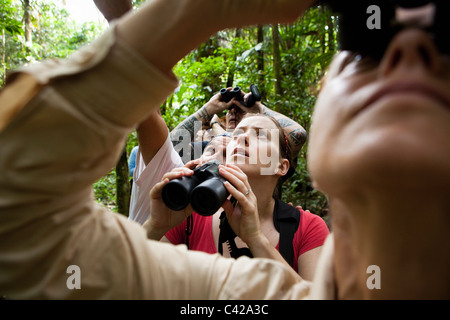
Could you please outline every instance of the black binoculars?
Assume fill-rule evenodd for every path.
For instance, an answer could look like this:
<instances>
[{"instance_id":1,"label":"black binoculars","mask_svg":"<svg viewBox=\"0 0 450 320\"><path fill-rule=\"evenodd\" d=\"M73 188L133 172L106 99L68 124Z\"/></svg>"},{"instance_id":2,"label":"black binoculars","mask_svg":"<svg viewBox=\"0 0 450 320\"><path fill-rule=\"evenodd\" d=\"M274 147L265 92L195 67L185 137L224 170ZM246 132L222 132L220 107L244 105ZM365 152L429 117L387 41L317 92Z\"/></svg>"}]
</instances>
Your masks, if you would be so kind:
<instances>
[{"instance_id":1,"label":"black binoculars","mask_svg":"<svg viewBox=\"0 0 450 320\"><path fill-rule=\"evenodd\" d=\"M229 91L225 88L221 89L220 92L222 101L227 102L228 102L233 98L234 98L246 107L250 108L254 106L256 102L257 101L261 101L261 95L256 85L252 84L250 87L250 91L251 93L244 102L244 95L239 86L235 87L230 91Z\"/></svg>"},{"instance_id":2,"label":"black binoculars","mask_svg":"<svg viewBox=\"0 0 450 320\"><path fill-rule=\"evenodd\" d=\"M446 54L450 54L450 43L448 40L448 32L450 28L447 21L448 11L450 8L450 1L446 0L356 0L352 1L332 0L323 0L318 3L326 5L338 15L338 19L339 29L338 34L339 50L347 50L371 57L377 60L381 60L387 47L395 35L404 28L413 27L420 28L427 32L432 38L441 53ZM426 9L424 8L432 9L424 11L423 15L430 13L429 19L432 23L423 24L418 20L404 21L405 14L417 14L417 9Z\"/></svg>"},{"instance_id":3,"label":"black binoculars","mask_svg":"<svg viewBox=\"0 0 450 320\"><path fill-rule=\"evenodd\" d=\"M190 203L193 209L199 214L204 216L208 216L212 215L220 208L227 198L229 194L224 185L225 179L219 173L219 168L220 162L216 160L212 160L193 170L195 173L191 176L184 176L181 178L171 180L163 187L162 194L163 201L168 208L177 211L184 209Z\"/></svg>"}]
</instances>

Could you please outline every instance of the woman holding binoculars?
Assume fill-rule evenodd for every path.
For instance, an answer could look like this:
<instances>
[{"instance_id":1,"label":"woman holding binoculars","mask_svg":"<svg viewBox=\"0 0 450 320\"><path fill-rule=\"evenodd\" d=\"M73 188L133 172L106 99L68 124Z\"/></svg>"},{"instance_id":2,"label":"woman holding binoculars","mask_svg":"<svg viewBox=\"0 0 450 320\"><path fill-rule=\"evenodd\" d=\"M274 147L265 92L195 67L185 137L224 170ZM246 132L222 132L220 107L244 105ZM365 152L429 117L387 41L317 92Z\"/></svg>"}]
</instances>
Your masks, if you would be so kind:
<instances>
[{"instance_id":1,"label":"woman holding binoculars","mask_svg":"<svg viewBox=\"0 0 450 320\"><path fill-rule=\"evenodd\" d=\"M143 225L147 230L149 238L180 244L188 242L190 249L213 253L222 252L225 257L238 257L235 251L248 253L248 246L252 256L271 258L290 264L303 279L312 280L317 260L323 243L329 232L325 222L318 216L285 204L274 195L279 181L289 170L291 159L289 143L279 123L271 117L261 114L254 114L245 116L233 132L232 137L226 148L226 164L218 166L220 175L227 180L224 184L228 192L238 203L234 206L231 200L227 199L217 211L204 216L193 211L191 204L179 211L170 210L163 202L162 193L164 186L171 180L194 175L193 168L199 163L193 161L164 175L162 181L154 186L150 194L150 219ZM278 251L280 244L280 233L275 226L277 219L274 215L288 215L292 220L292 224L299 223L291 242L293 253L292 260L288 261ZM226 229L220 227L224 220L223 210L225 211L227 220L232 229L238 237L234 241L234 234L225 236L227 246L221 240L221 233L227 233ZM192 215L191 221L186 220Z\"/></svg>"}]
</instances>

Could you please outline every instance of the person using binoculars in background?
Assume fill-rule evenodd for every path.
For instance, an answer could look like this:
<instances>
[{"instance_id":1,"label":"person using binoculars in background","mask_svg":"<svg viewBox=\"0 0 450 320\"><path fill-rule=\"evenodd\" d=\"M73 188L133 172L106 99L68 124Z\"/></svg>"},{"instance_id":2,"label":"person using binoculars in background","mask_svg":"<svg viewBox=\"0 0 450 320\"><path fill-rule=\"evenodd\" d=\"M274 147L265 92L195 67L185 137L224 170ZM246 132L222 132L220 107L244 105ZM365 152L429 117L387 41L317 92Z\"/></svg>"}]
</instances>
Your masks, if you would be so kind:
<instances>
[{"instance_id":1,"label":"person using binoculars in background","mask_svg":"<svg viewBox=\"0 0 450 320\"><path fill-rule=\"evenodd\" d=\"M275 259L288 264L304 279L312 280L322 245L329 233L328 228L322 218L307 211L300 210L282 202L276 195L277 187L287 173L292 163L291 148L285 132L276 119L264 114L252 113L244 116L232 133L231 141L227 145L226 163L219 166L219 173L223 179L225 187L228 192L212 210L205 209L217 194L205 193L195 196L196 189L189 190L191 203L178 206L180 200L183 196L184 186L180 186L178 181L190 181L185 177L192 177L198 161L191 161L187 166L175 169L163 176L162 182L156 184L150 193L150 218L144 225L150 239L168 241L174 244L187 244L190 249L213 253L219 252L228 257L237 258L242 255ZM170 203L164 202L164 192L169 192ZM238 202L233 205L231 200L225 198L228 194ZM166 190L174 182L178 182L173 187Z\"/></svg>"},{"instance_id":2,"label":"person using binoculars in background","mask_svg":"<svg viewBox=\"0 0 450 320\"><path fill-rule=\"evenodd\" d=\"M209 212L207 217L195 212L191 215L175 213L166 207L163 211L151 209L148 195L151 189L161 178L170 165L175 167L178 160L178 166L172 173L164 175L163 180L168 176L172 179L180 172L188 172L190 176L194 168L216 158L221 163L225 163L226 159L225 151L230 138L226 133L214 137L208 144L201 157L182 166L178 154L174 151L167 137L165 143L161 150L155 150L156 154L146 165L141 155L137 163L135 178L137 185L133 187L130 209L130 219L142 224L153 214L153 220L160 224L161 219L169 219L171 227L177 227L169 232L163 241L169 241L175 244L186 243L190 249L204 251L209 253L222 252L226 256L230 256L229 247L223 243L218 244L222 210ZM259 207L269 210L253 213L258 220L261 215L264 225L264 233L272 240L267 245L272 246L272 251L280 250L280 231L275 227L274 220L278 227L278 219L285 220L289 223L290 233L283 232L283 236L289 239L281 241L281 253L289 252L288 256L279 260L288 262L294 270L307 280L312 279L319 254L320 248L329 232L323 220L310 212L288 206L281 202L275 193L280 187L288 171L277 179L276 175L272 175L272 181L277 181L274 188L259 180L265 177L254 177L254 184L264 186L264 192L255 192L256 198L260 200ZM149 117L138 129L138 135L144 153L153 147L146 143L146 138L155 136L155 131L160 126L167 136L167 129L161 116L156 112L153 117ZM289 161L288 169L292 167L292 155L289 142L285 132L277 121L270 117L273 121L263 122L270 125L274 120L282 140L284 155ZM240 248L234 249L233 256L237 257L237 251L242 252L246 245L238 237L235 241L233 230L228 228L223 233L229 242L237 241ZM282 256L267 249L263 252L257 251L260 257L280 258ZM175 198L181 197L178 191L170 195ZM150 237L157 240L162 237L155 236L149 231ZM186 228L192 228L191 235L186 234ZM262 203L262 199L269 200L270 204ZM264 114L250 113L254 116ZM180 221L174 224L174 219ZM228 103L234 103L234 99Z\"/></svg>"},{"instance_id":3,"label":"person using binoculars in background","mask_svg":"<svg viewBox=\"0 0 450 320\"><path fill-rule=\"evenodd\" d=\"M136 167L133 177L133 184L130 204L129 219L142 224L150 217L149 199L148 195L152 187L158 182L165 173L182 166L195 158L202 158L195 164L204 163L207 156L204 152L207 145L210 152L217 144L218 151L223 152L222 142L226 140L223 136L230 135L247 111L252 114L264 114L273 116L282 127L291 147L290 151L294 160L291 161L289 171L282 179L286 179L293 174L297 160L297 155L306 140L306 131L301 125L289 118L264 106L259 100L257 88L251 85L251 93L245 94L239 87L223 89L212 97L204 106L173 129L168 136L168 129L163 119L159 113L155 112L138 126L137 131L138 140L140 148L137 154ZM222 138L205 141L191 142L196 134L195 130L211 123L212 117L228 109L226 130L219 129L213 134ZM224 162L224 154L216 154ZM196 150L198 143L205 146ZM281 183L278 187L280 193Z\"/></svg>"},{"instance_id":4,"label":"person using binoculars in background","mask_svg":"<svg viewBox=\"0 0 450 320\"><path fill-rule=\"evenodd\" d=\"M222 133L226 131L232 132L246 113L258 113L270 115L280 123L292 145L292 151L295 160L299 151L306 141L307 137L306 131L300 124L286 116L270 109L262 104L259 97L253 98L255 95L259 94L256 86L252 85L250 90L254 92L245 93L239 87L231 88L225 88L211 97L211 99L196 112L182 122L173 129L170 134L172 142L178 152L180 152L180 143L187 139L193 141L197 131L203 126L209 125L216 133ZM195 155L184 156L187 154L195 153L195 150L186 152L186 148L183 148L182 158L185 163L195 158ZM218 115L226 110L226 117L224 129L221 127ZM228 98L223 98L230 94ZM249 103L252 98L254 99Z\"/></svg>"}]
</instances>

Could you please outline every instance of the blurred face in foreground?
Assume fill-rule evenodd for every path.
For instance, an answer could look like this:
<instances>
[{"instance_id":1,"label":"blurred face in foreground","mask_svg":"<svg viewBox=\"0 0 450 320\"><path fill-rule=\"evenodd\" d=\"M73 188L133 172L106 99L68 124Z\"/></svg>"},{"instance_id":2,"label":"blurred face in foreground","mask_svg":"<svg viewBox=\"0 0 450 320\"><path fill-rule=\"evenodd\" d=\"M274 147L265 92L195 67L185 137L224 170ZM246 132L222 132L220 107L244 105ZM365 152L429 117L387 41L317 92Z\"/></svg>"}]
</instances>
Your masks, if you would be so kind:
<instances>
[{"instance_id":1,"label":"blurred face in foreground","mask_svg":"<svg viewBox=\"0 0 450 320\"><path fill-rule=\"evenodd\" d=\"M375 62L368 57L362 58L349 52L342 52L335 59L327 75L326 81L317 103L311 133L309 151L309 161L310 169L317 187L330 194L339 193L349 187L349 183L373 183L379 186L394 182L400 187L426 183L445 187L450 179L450 56L441 55L428 35L419 29L407 29L398 34L387 49L381 62Z\"/></svg>"},{"instance_id":2,"label":"blurred face in foreground","mask_svg":"<svg viewBox=\"0 0 450 320\"><path fill-rule=\"evenodd\" d=\"M449 298L450 243L448 236L450 229L449 199L450 189L450 57L440 53L430 36L420 29L408 28L395 35L380 62L343 51L333 61L317 103L312 122L308 152L308 164L314 186L328 195L334 235L334 268L339 298ZM377 265L381 273L381 289L369 290L366 281L370 275L367 270L372 265Z\"/></svg>"}]
</instances>

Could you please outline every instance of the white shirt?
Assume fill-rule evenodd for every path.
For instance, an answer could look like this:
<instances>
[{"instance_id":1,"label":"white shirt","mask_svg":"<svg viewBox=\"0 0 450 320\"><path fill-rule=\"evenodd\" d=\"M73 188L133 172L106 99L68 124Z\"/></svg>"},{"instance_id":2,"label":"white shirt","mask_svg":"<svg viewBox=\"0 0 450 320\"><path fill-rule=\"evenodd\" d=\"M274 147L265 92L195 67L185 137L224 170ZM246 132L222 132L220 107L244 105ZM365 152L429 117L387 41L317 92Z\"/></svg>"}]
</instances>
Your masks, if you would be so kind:
<instances>
[{"instance_id":1,"label":"white shirt","mask_svg":"<svg viewBox=\"0 0 450 320\"><path fill-rule=\"evenodd\" d=\"M139 149L137 154L135 170L133 176L133 184L130 202L129 219L134 221L142 225L150 216L150 201L149 194L151 190L156 183L160 182L164 174L175 168L180 167L184 165L178 153L176 152L170 139L170 135L168 135L167 139L148 165L146 166L141 153Z\"/></svg>"}]
</instances>

